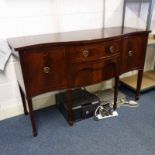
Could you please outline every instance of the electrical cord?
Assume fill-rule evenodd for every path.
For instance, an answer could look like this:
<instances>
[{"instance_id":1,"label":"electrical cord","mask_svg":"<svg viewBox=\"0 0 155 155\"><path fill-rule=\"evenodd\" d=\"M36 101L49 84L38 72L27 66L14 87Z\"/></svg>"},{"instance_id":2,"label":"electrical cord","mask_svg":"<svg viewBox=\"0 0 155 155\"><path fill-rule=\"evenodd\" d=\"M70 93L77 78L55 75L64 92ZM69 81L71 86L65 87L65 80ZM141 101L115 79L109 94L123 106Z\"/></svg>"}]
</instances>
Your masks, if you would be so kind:
<instances>
[{"instance_id":1,"label":"electrical cord","mask_svg":"<svg viewBox=\"0 0 155 155\"><path fill-rule=\"evenodd\" d=\"M120 106L134 107L138 107L139 105L139 103L133 100L129 100L129 101L122 99L121 98L121 102Z\"/></svg>"}]
</instances>

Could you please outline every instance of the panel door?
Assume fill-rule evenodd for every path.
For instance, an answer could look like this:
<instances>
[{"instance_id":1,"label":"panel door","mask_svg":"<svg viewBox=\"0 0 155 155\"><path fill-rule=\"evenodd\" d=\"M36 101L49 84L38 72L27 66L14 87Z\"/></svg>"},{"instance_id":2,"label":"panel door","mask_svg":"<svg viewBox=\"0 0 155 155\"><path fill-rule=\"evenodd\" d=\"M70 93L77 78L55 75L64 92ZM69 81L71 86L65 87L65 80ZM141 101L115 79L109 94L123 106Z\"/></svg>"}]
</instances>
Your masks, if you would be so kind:
<instances>
[{"instance_id":1,"label":"panel door","mask_svg":"<svg viewBox=\"0 0 155 155\"><path fill-rule=\"evenodd\" d=\"M27 84L28 82L28 88L31 95L33 96L37 94L46 92L48 91L61 89L66 88L67 83L65 69L65 48L61 47L57 48L43 48L37 49L39 48L30 51L26 51L24 55L21 57L23 57L21 63L23 63L23 69L26 79Z\"/></svg>"},{"instance_id":2,"label":"panel door","mask_svg":"<svg viewBox=\"0 0 155 155\"><path fill-rule=\"evenodd\" d=\"M134 36L131 36L124 38L122 51L121 58L121 63L120 65L121 73L127 72L131 70L143 68L145 59L146 48L147 40L147 36L145 35L138 35Z\"/></svg>"}]
</instances>

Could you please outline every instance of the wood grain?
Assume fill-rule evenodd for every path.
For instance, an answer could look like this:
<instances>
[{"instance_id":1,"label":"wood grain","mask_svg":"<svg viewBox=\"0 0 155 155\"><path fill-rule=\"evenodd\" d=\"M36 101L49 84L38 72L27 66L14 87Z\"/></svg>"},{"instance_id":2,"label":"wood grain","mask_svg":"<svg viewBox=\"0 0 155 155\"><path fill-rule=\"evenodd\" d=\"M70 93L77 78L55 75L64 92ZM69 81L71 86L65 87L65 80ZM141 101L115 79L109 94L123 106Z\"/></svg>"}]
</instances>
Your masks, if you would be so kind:
<instances>
[{"instance_id":1,"label":"wood grain","mask_svg":"<svg viewBox=\"0 0 155 155\"><path fill-rule=\"evenodd\" d=\"M113 27L115 28L96 29L90 30L84 30L80 31L51 34L13 38L8 40L9 45L14 51L18 52L22 70L26 93L27 94L21 94L26 97L28 102L32 127L33 135L36 136L37 132L33 110L32 101L32 97L51 91L65 89L67 90L68 108L68 113L67 111L68 118L68 122L71 126L73 124L72 105L72 97L71 92L72 88L80 87L98 83L115 77L114 105L114 109L118 108L117 107L117 99L119 76L120 75L127 72L131 70L137 69L139 72L139 77L137 83L137 87L136 98L139 98L141 83L147 44L147 40L149 31L140 30L132 28ZM26 106L23 102L24 108L26 114Z\"/></svg>"}]
</instances>

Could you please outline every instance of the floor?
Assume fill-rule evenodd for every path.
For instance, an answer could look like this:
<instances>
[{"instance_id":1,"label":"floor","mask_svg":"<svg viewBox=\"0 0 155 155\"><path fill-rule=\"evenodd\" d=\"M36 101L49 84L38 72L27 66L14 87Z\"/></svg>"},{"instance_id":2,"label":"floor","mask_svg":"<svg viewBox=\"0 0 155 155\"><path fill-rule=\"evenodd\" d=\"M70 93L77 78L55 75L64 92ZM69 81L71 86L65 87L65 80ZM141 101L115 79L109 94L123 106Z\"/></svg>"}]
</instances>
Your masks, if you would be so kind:
<instances>
[{"instance_id":1,"label":"floor","mask_svg":"<svg viewBox=\"0 0 155 155\"><path fill-rule=\"evenodd\" d=\"M142 94L139 102L140 104L139 108L134 108L122 107L118 109L119 116L118 117L106 119L107 120L96 121L92 118L75 123L73 127L69 127L63 117L57 109L49 108L42 110L36 112L36 119L38 131L38 136L35 138L32 137L29 116L25 116L23 115L8 119L0 122L0 155L151 155L155 154L155 90L153 90ZM133 93L126 89L122 89L131 97Z\"/></svg>"}]
</instances>

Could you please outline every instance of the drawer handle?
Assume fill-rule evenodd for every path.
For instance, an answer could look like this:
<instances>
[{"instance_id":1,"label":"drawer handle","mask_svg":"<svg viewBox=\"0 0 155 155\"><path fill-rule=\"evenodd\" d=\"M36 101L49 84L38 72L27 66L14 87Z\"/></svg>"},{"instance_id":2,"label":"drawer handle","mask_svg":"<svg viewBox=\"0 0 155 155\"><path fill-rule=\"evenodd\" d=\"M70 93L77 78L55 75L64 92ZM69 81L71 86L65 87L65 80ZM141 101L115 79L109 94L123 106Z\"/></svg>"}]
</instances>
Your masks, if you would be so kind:
<instances>
[{"instance_id":1,"label":"drawer handle","mask_svg":"<svg viewBox=\"0 0 155 155\"><path fill-rule=\"evenodd\" d=\"M133 51L130 50L128 53L128 56L132 57L133 55Z\"/></svg>"},{"instance_id":2,"label":"drawer handle","mask_svg":"<svg viewBox=\"0 0 155 155\"><path fill-rule=\"evenodd\" d=\"M114 52L114 48L115 47L111 46L109 48L110 53L113 54Z\"/></svg>"},{"instance_id":3,"label":"drawer handle","mask_svg":"<svg viewBox=\"0 0 155 155\"><path fill-rule=\"evenodd\" d=\"M50 67L44 67L43 69L44 73L48 74L50 71Z\"/></svg>"},{"instance_id":4,"label":"drawer handle","mask_svg":"<svg viewBox=\"0 0 155 155\"><path fill-rule=\"evenodd\" d=\"M89 51L88 50L84 50L83 53L83 54L84 57L88 57L89 55Z\"/></svg>"}]
</instances>

